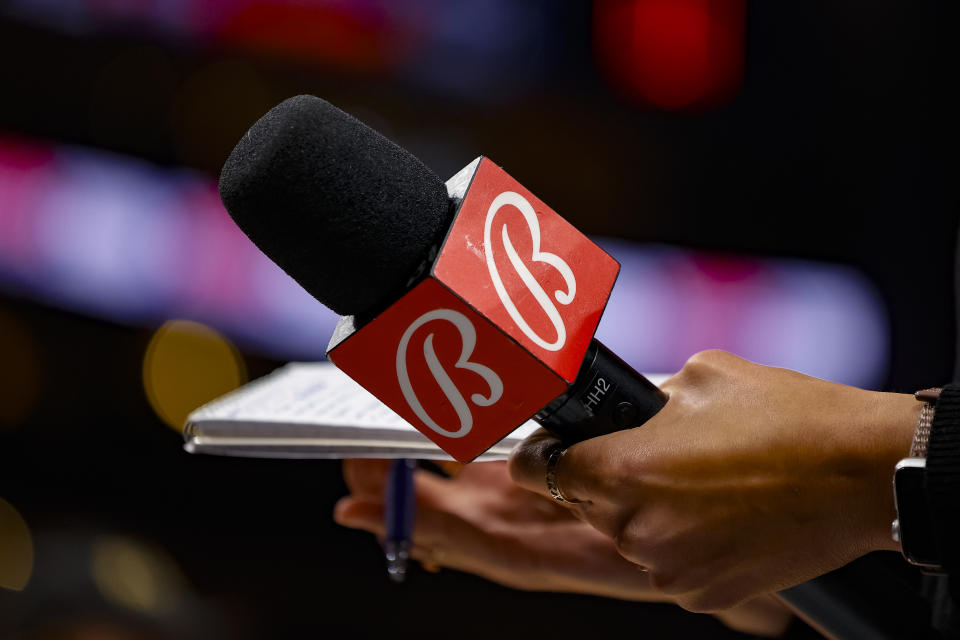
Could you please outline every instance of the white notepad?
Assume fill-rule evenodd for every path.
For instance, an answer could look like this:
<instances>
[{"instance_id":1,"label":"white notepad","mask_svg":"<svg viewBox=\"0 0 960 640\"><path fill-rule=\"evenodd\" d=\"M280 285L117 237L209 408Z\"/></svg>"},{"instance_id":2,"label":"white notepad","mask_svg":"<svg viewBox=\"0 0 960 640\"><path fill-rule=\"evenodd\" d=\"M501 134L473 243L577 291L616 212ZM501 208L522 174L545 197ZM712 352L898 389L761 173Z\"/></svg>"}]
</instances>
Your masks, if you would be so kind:
<instances>
[{"instance_id":1,"label":"white notepad","mask_svg":"<svg viewBox=\"0 0 960 640\"><path fill-rule=\"evenodd\" d=\"M187 452L236 456L282 458L349 458L356 457L452 460L447 454L376 398L329 362L314 363L291 363L196 410L189 415L184 431ZM478 460L505 460L513 446L539 426L530 420L480 456Z\"/></svg>"},{"instance_id":2,"label":"white notepad","mask_svg":"<svg viewBox=\"0 0 960 640\"><path fill-rule=\"evenodd\" d=\"M452 458L371 394L329 362L314 363L290 363L275 371L197 409L188 416L184 432L186 452L221 455L269 458L409 458L448 460ZM534 421L528 421L480 456L477 461L504 460L517 443L539 427ZM665 376L654 376L652 380L658 384Z\"/></svg>"}]
</instances>

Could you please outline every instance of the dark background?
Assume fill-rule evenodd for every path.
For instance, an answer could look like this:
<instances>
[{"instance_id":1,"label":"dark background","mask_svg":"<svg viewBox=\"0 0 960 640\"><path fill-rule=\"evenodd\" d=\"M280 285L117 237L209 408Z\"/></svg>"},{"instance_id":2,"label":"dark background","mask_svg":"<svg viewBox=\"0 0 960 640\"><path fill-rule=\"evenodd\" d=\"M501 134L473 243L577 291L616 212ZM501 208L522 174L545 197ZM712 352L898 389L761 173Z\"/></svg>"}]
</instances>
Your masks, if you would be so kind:
<instances>
[{"instance_id":1,"label":"dark background","mask_svg":"<svg viewBox=\"0 0 960 640\"><path fill-rule=\"evenodd\" d=\"M888 307L891 339L886 388L909 392L950 378L954 354L952 278L957 216L955 180L955 11L942 4L880 0L872 3L748 2L744 80L731 96L712 104L666 110L618 90L596 60L591 3L523 2L526 11L548 24L544 41L466 60L458 83L439 84L371 62L329 59L206 42L135 23L102 30L64 29L70 17L48 22L9 10L0 15L0 132L111 150L170 167L187 166L215 177L224 158L245 129L270 106L290 95L313 92L341 106L366 105L389 122L391 135L443 176L451 175L479 152L492 157L586 233L748 255L797 257L852 265L873 280ZM146 401L140 376L144 350L155 327L113 324L37 303L21 292L0 293L0 314L29 328L37 350L32 374L10 363L0 370L0 400L25 375L36 375L39 399L26 419L0 428L0 496L16 507L34 534L37 591L0 591L0 632L11 633L72 610L117 612L87 593L93 590L78 577L75 601L41 585L70 582L43 554L47 548L83 558L84 540L108 531L164 548L180 567L195 596L197 610L179 608L156 625L173 637L245 637L374 636L398 627L423 636L575 638L622 628L653 637L728 637L714 620L666 606L511 591L467 575L415 573L403 588L387 583L374 538L334 526L330 509L344 490L336 462L242 460L187 456L177 433L163 426ZM411 65L455 76L457 49ZM243 353L251 379L282 363L261 353Z\"/></svg>"}]
</instances>

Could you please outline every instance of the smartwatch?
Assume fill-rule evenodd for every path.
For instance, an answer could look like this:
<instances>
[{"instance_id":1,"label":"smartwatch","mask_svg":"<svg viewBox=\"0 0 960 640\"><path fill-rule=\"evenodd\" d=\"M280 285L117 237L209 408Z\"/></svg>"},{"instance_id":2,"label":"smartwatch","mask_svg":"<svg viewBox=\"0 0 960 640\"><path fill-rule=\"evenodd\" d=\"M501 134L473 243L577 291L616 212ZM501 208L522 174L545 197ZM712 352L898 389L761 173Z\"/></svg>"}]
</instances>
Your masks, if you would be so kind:
<instances>
[{"instance_id":1,"label":"smartwatch","mask_svg":"<svg viewBox=\"0 0 960 640\"><path fill-rule=\"evenodd\" d=\"M926 493L926 447L935 409L935 404L940 392L938 388L919 391L914 396L924 404L915 434L909 457L902 459L895 467L893 484L897 519L893 521L892 532L893 541L899 542L903 554L907 561L919 567L926 573L944 573L931 512Z\"/></svg>"}]
</instances>

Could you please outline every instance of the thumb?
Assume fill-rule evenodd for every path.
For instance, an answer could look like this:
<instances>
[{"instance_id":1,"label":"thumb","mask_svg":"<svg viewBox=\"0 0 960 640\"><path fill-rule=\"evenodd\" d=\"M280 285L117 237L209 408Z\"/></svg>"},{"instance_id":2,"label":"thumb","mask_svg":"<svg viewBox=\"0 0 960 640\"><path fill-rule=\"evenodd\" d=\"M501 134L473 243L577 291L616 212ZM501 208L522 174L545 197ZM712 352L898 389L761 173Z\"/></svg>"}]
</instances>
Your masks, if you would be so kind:
<instances>
[{"instance_id":1,"label":"thumb","mask_svg":"<svg viewBox=\"0 0 960 640\"><path fill-rule=\"evenodd\" d=\"M333 515L335 522L343 526L369 531L378 535L384 535L384 509L382 503L362 498L346 497L338 501L335 506Z\"/></svg>"}]
</instances>

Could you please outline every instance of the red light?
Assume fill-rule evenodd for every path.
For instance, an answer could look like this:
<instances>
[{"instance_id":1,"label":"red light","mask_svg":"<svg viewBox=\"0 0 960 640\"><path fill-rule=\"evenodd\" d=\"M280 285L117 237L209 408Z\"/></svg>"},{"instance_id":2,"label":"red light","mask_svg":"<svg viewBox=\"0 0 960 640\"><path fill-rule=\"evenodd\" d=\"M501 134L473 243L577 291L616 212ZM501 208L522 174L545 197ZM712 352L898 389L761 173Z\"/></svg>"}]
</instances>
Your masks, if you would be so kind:
<instances>
[{"instance_id":1,"label":"red light","mask_svg":"<svg viewBox=\"0 0 960 640\"><path fill-rule=\"evenodd\" d=\"M349 3L327 3L319 4L255 0L246 5L220 27L218 35L221 40L247 48L344 67L356 71L380 71L395 64L389 46L389 36L381 15L352 7Z\"/></svg>"},{"instance_id":2,"label":"red light","mask_svg":"<svg viewBox=\"0 0 960 640\"><path fill-rule=\"evenodd\" d=\"M745 0L598 0L595 5L594 40L595 51L603 70L615 86L629 97L666 109L699 109L713 107L731 98L742 83L746 10Z\"/></svg>"}]
</instances>

